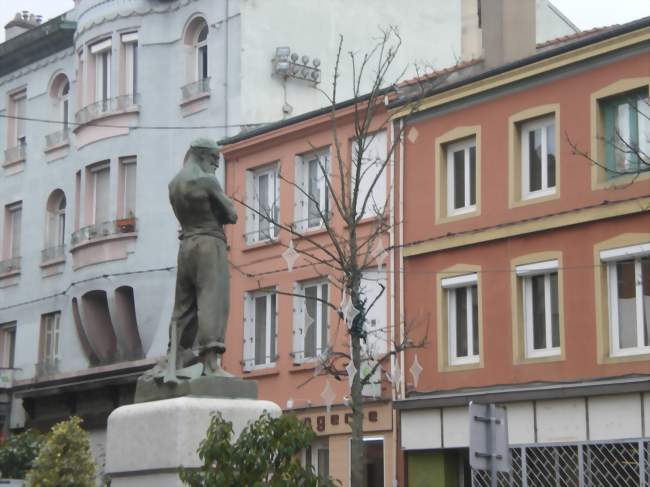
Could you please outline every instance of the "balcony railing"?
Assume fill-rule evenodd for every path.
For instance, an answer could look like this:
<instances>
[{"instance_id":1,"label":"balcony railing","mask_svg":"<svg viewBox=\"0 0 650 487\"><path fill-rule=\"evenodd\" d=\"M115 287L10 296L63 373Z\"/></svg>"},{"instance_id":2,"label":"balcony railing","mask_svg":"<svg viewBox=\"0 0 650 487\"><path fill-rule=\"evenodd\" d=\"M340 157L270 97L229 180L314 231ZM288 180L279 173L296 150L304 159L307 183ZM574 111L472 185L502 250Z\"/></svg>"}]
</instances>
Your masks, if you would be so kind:
<instances>
[{"instance_id":1,"label":"balcony railing","mask_svg":"<svg viewBox=\"0 0 650 487\"><path fill-rule=\"evenodd\" d=\"M8 165L22 161L26 160L26 144L22 143L14 147L7 148L4 152L4 165Z\"/></svg>"},{"instance_id":2,"label":"balcony railing","mask_svg":"<svg viewBox=\"0 0 650 487\"><path fill-rule=\"evenodd\" d=\"M65 260L65 253L66 245L60 245L58 246L53 246L42 250L41 257L41 261L42 263L58 260Z\"/></svg>"},{"instance_id":3,"label":"balcony railing","mask_svg":"<svg viewBox=\"0 0 650 487\"><path fill-rule=\"evenodd\" d=\"M110 236L129 233L133 233L137 231L137 219L132 218L118 220L105 222L87 226L80 229L72 234L71 238L71 242L73 246L89 241Z\"/></svg>"},{"instance_id":4,"label":"balcony railing","mask_svg":"<svg viewBox=\"0 0 650 487\"><path fill-rule=\"evenodd\" d=\"M59 368L60 360L57 358L53 358L49 359L44 359L43 361L36 363L35 368L37 377L43 377L52 375L58 372Z\"/></svg>"},{"instance_id":5,"label":"balcony railing","mask_svg":"<svg viewBox=\"0 0 650 487\"><path fill-rule=\"evenodd\" d=\"M21 257L14 257L12 258L0 261L0 275L15 272L19 272L21 265Z\"/></svg>"},{"instance_id":6,"label":"balcony railing","mask_svg":"<svg viewBox=\"0 0 650 487\"><path fill-rule=\"evenodd\" d=\"M67 127L62 130L46 135L46 149L48 149L70 143L69 142L69 134L70 130Z\"/></svg>"},{"instance_id":7,"label":"balcony railing","mask_svg":"<svg viewBox=\"0 0 650 487\"><path fill-rule=\"evenodd\" d=\"M181 87L182 95L182 100L187 101L197 97L203 94L206 94L210 92L210 77L207 77L194 82L193 82Z\"/></svg>"},{"instance_id":8,"label":"balcony railing","mask_svg":"<svg viewBox=\"0 0 650 487\"><path fill-rule=\"evenodd\" d=\"M85 107L76 113L75 118L76 122L80 124L88 123L95 119L115 113L119 113L133 107L137 106L137 94L127 94L104 100L100 100Z\"/></svg>"}]
</instances>

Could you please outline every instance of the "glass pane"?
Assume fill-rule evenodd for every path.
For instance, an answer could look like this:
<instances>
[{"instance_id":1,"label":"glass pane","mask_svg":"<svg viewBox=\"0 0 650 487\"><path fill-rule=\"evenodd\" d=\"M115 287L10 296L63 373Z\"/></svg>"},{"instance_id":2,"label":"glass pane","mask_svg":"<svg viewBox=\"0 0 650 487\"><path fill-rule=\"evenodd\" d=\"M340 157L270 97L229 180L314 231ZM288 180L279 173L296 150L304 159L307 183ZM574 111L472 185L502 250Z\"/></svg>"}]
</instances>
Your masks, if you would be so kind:
<instances>
[{"instance_id":1,"label":"glass pane","mask_svg":"<svg viewBox=\"0 0 650 487\"><path fill-rule=\"evenodd\" d=\"M329 449L318 449L318 475L324 479L329 479Z\"/></svg>"},{"instance_id":2,"label":"glass pane","mask_svg":"<svg viewBox=\"0 0 650 487\"><path fill-rule=\"evenodd\" d=\"M11 211L11 257L19 257L21 252L20 246L21 240L21 232L22 208L17 208L12 210Z\"/></svg>"},{"instance_id":3,"label":"glass pane","mask_svg":"<svg viewBox=\"0 0 650 487\"><path fill-rule=\"evenodd\" d=\"M268 174L263 174L258 176L258 186L257 190L258 204L258 210L260 214L258 219L259 239L266 239L270 237L269 232L269 218L271 218L269 200L269 179Z\"/></svg>"},{"instance_id":4,"label":"glass pane","mask_svg":"<svg viewBox=\"0 0 650 487\"><path fill-rule=\"evenodd\" d=\"M453 197L454 205L454 209L464 208L465 204L465 193L464 189L465 175L464 154L464 150L454 152L453 158L453 189L454 193Z\"/></svg>"},{"instance_id":5,"label":"glass pane","mask_svg":"<svg viewBox=\"0 0 650 487\"><path fill-rule=\"evenodd\" d=\"M384 478L383 473L384 469L383 448L383 440L374 440L372 441L364 441L365 451L364 459L366 464L365 466L366 474L366 482L365 487L384 487Z\"/></svg>"},{"instance_id":6,"label":"glass pane","mask_svg":"<svg viewBox=\"0 0 650 487\"><path fill-rule=\"evenodd\" d=\"M322 347L321 352L328 346L328 307L325 301L328 299L328 287L326 283L321 286L321 297L324 302L320 302L321 308L322 323L321 328L321 343Z\"/></svg>"},{"instance_id":7,"label":"glass pane","mask_svg":"<svg viewBox=\"0 0 650 487\"><path fill-rule=\"evenodd\" d=\"M642 280L642 291L643 307L644 329L644 346L650 346L650 257L641 258Z\"/></svg>"},{"instance_id":8,"label":"glass pane","mask_svg":"<svg viewBox=\"0 0 650 487\"><path fill-rule=\"evenodd\" d=\"M616 262L617 278L618 317L619 333L619 348L637 347L637 326L636 303L635 268L634 260Z\"/></svg>"},{"instance_id":9,"label":"glass pane","mask_svg":"<svg viewBox=\"0 0 650 487\"><path fill-rule=\"evenodd\" d=\"M467 324L467 295L466 288L459 288L452 291L450 291L455 293L456 315L456 357L466 357L468 354L468 338L467 333L468 329Z\"/></svg>"},{"instance_id":10,"label":"glass pane","mask_svg":"<svg viewBox=\"0 0 650 487\"><path fill-rule=\"evenodd\" d=\"M272 294L270 297L271 304L270 319L270 341L271 339L270 348L270 353L269 362L275 362L276 358L276 295Z\"/></svg>"},{"instance_id":11,"label":"glass pane","mask_svg":"<svg viewBox=\"0 0 650 487\"><path fill-rule=\"evenodd\" d=\"M102 169L94 173L95 179L95 222L96 224L108 221L109 217L110 193L109 184L110 186L109 169Z\"/></svg>"},{"instance_id":12,"label":"glass pane","mask_svg":"<svg viewBox=\"0 0 650 487\"><path fill-rule=\"evenodd\" d=\"M547 143L547 183L549 188L555 187L556 183L556 158L555 135L555 128L554 124L546 127Z\"/></svg>"},{"instance_id":13,"label":"glass pane","mask_svg":"<svg viewBox=\"0 0 650 487\"><path fill-rule=\"evenodd\" d=\"M546 348L545 309L544 274L531 277L532 301L533 335L533 348L537 350Z\"/></svg>"},{"instance_id":14,"label":"glass pane","mask_svg":"<svg viewBox=\"0 0 650 487\"><path fill-rule=\"evenodd\" d=\"M616 171L624 172L630 169L628 150L631 143L630 130L630 106L628 100L619 104L616 108L616 112L613 138L615 151Z\"/></svg>"},{"instance_id":15,"label":"glass pane","mask_svg":"<svg viewBox=\"0 0 650 487\"><path fill-rule=\"evenodd\" d=\"M550 284L552 323L551 322L552 329L552 347L556 348L560 346L559 314L558 297L558 273L553 273L549 275Z\"/></svg>"},{"instance_id":16,"label":"glass pane","mask_svg":"<svg viewBox=\"0 0 650 487\"><path fill-rule=\"evenodd\" d=\"M321 198L320 198L319 175L320 168L317 159L313 159L308 162L307 171L308 169L308 193L310 197L308 200L308 227L315 227L320 225L320 221L319 208L316 202L320 204Z\"/></svg>"},{"instance_id":17,"label":"glass pane","mask_svg":"<svg viewBox=\"0 0 650 487\"><path fill-rule=\"evenodd\" d=\"M317 309L317 286L311 286L304 289L305 299L305 342L304 353L305 357L316 357L316 331Z\"/></svg>"},{"instance_id":18,"label":"glass pane","mask_svg":"<svg viewBox=\"0 0 650 487\"><path fill-rule=\"evenodd\" d=\"M125 194L124 211L124 217L130 217L135 216L136 212L135 202L136 204L136 174L137 168L136 164L130 163L124 165L125 176L125 180L124 182L125 186L124 190Z\"/></svg>"},{"instance_id":19,"label":"glass pane","mask_svg":"<svg viewBox=\"0 0 650 487\"><path fill-rule=\"evenodd\" d=\"M479 321L478 308L477 287L473 285L470 289L472 304L472 312L473 320L472 324L473 342L473 355L478 357L479 353Z\"/></svg>"},{"instance_id":20,"label":"glass pane","mask_svg":"<svg viewBox=\"0 0 650 487\"><path fill-rule=\"evenodd\" d=\"M650 100L647 96L637 99L637 117L638 143L641 156L646 158L643 160L650 162ZM645 170L650 169L642 164L640 169Z\"/></svg>"},{"instance_id":21,"label":"glass pane","mask_svg":"<svg viewBox=\"0 0 650 487\"><path fill-rule=\"evenodd\" d=\"M476 205L476 148L472 146L469 150L470 156L469 166L470 174L470 189L469 187L470 195L470 205Z\"/></svg>"},{"instance_id":22,"label":"glass pane","mask_svg":"<svg viewBox=\"0 0 650 487\"><path fill-rule=\"evenodd\" d=\"M542 171L541 148L541 129L528 131L529 143L529 191L539 191L542 187Z\"/></svg>"},{"instance_id":23,"label":"glass pane","mask_svg":"<svg viewBox=\"0 0 650 487\"><path fill-rule=\"evenodd\" d=\"M265 296L255 297L255 364L257 365L266 363L266 341L267 297Z\"/></svg>"},{"instance_id":24,"label":"glass pane","mask_svg":"<svg viewBox=\"0 0 650 487\"><path fill-rule=\"evenodd\" d=\"M199 43L204 41L207 39L208 31L208 25L204 26L200 32L198 37L198 41Z\"/></svg>"}]
</instances>

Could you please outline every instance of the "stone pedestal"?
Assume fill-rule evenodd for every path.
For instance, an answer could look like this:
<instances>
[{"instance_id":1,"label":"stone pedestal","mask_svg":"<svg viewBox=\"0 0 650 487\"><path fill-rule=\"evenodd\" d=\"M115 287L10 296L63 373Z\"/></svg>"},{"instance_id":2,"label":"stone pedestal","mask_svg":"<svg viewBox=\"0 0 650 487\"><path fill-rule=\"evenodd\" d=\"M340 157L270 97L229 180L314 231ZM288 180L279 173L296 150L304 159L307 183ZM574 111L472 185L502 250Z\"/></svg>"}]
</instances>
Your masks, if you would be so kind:
<instances>
[{"instance_id":1,"label":"stone pedestal","mask_svg":"<svg viewBox=\"0 0 650 487\"><path fill-rule=\"evenodd\" d=\"M111 487L179 487L183 485L177 475L181 467L190 468L200 466L197 450L201 441L205 438L212 412L219 411L225 419L233 423L234 434L238 436L247 423L255 420L265 411L275 417L281 416L281 408L273 402L251 399L235 399L187 396L148 402L119 407L108 418L106 462L106 473L112 480Z\"/></svg>"}]
</instances>

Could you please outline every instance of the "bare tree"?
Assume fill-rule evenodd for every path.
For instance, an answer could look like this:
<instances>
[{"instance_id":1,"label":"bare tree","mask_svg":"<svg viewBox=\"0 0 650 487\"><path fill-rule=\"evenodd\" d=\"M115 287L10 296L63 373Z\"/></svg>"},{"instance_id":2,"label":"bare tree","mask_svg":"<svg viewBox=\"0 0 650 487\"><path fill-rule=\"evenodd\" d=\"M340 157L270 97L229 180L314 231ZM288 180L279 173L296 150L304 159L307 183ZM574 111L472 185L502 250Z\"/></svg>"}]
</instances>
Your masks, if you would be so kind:
<instances>
[{"instance_id":1,"label":"bare tree","mask_svg":"<svg viewBox=\"0 0 650 487\"><path fill-rule=\"evenodd\" d=\"M276 204L253 204L235 196L235 200L258 218L268 235L275 235L281 229L293 238L288 251L298 253L309 265L319 269L328 268L329 282L339 290L343 298L342 303L334 303L331 298L314 298L336 312L338 319L336 338L319 358L318 374L349 379L351 386L349 404L352 410L351 433L351 485L364 486L363 403L363 387L374 381L401 352L407 349L424 346L426 338L414 341L409 338L409 331L416 323L404 323L405 333L390 337L390 347L378 353L369 343L373 341L366 318L386 288L381 283L379 295L369 296L363 283L365 270L388 258L390 250L384 244L389 231L396 224L390 220L390 193L392 189L378 191L394 159L397 145L402 136L401 129L395 129L392 138L384 137L392 123L385 104L404 71L395 74L397 54L402 43L398 30L392 26L382 31L373 48L365 54L350 52L349 59L353 85L352 105L346 104L346 113L350 112L353 120L352 154L345 153L341 134L337 93L342 60L343 38L339 40L331 95L321 91L328 99L330 106L331 157L317 156L318 177L324 181L325 195L317 194L280 170L278 179L294 187L306 204L308 219L317 219L324 228L324 239L304 231L300 224L284 224L278 218ZM408 106L412 114L417 109L419 97L412 96ZM394 387L399 379L394 367L390 380ZM302 294L277 292L305 298ZM375 150L383 144L385 150ZM299 242L294 249L293 240Z\"/></svg>"}]
</instances>

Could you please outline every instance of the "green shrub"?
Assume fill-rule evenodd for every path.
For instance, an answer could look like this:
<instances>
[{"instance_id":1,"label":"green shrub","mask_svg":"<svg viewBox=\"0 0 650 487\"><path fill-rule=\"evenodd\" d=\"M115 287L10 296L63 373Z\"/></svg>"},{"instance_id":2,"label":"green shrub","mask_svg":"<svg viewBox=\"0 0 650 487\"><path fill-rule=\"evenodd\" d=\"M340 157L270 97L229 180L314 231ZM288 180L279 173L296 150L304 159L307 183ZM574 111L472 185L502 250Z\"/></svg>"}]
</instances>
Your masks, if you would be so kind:
<instances>
[{"instance_id":1,"label":"green shrub","mask_svg":"<svg viewBox=\"0 0 650 487\"><path fill-rule=\"evenodd\" d=\"M50 431L35 461L32 469L28 474L26 479L30 487L95 487L95 465L91 453L87 433L80 427L82 420L76 416L69 420L58 423Z\"/></svg>"},{"instance_id":2,"label":"green shrub","mask_svg":"<svg viewBox=\"0 0 650 487\"><path fill-rule=\"evenodd\" d=\"M315 435L311 429L292 416L282 416L276 419L265 413L255 422L248 425L242 432L236 442L232 442L233 428L231 423L223 419L220 413L216 413L211 420L206 437L201 443L198 452L203 465L198 471L183 470L180 475L181 480L190 487L295 487L334 487L334 483L317 476L312 469L303 467L298 458L299 453L310 445Z\"/></svg>"},{"instance_id":3,"label":"green shrub","mask_svg":"<svg viewBox=\"0 0 650 487\"><path fill-rule=\"evenodd\" d=\"M44 440L43 435L35 430L28 430L22 433L9 436L0 446L0 478L11 479L24 479L27 472L31 469L35 459Z\"/></svg>"}]
</instances>

